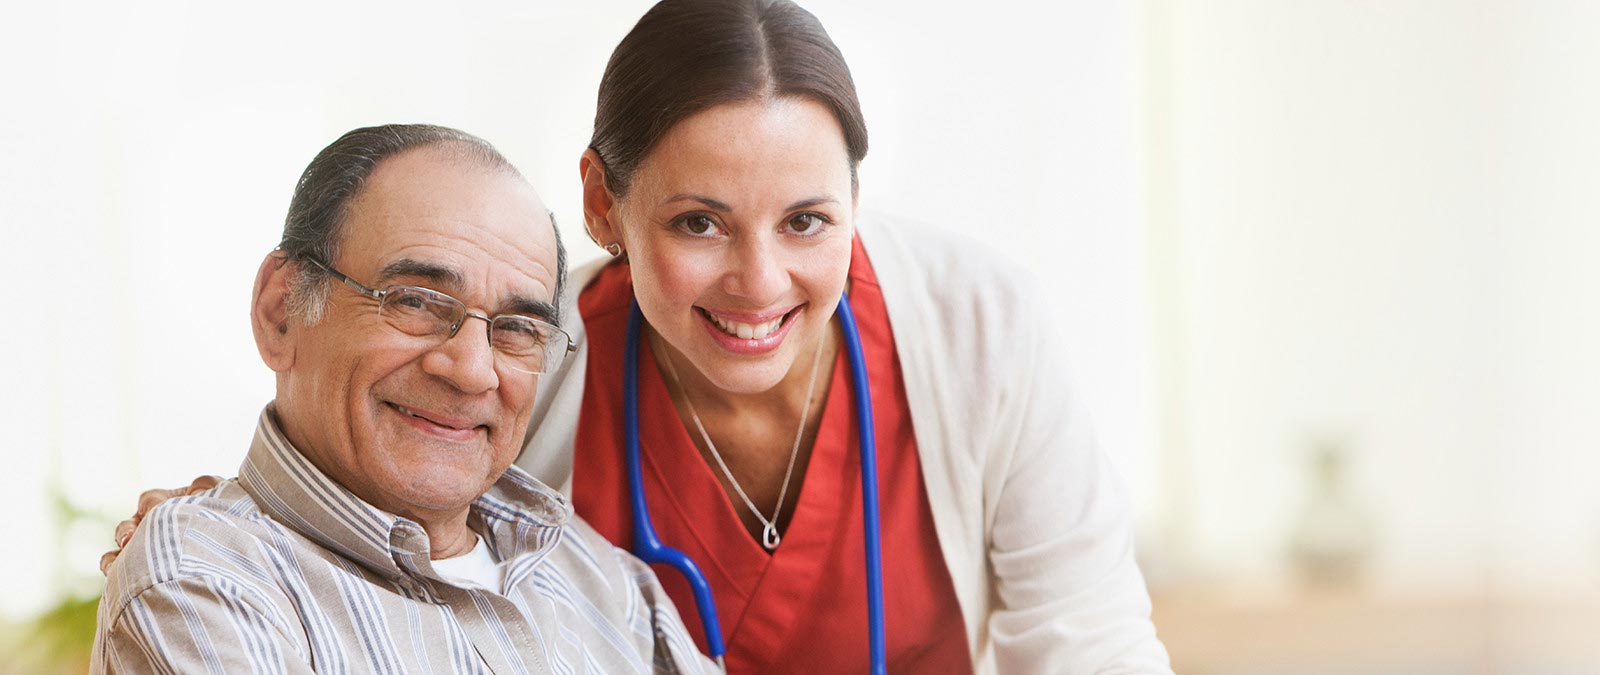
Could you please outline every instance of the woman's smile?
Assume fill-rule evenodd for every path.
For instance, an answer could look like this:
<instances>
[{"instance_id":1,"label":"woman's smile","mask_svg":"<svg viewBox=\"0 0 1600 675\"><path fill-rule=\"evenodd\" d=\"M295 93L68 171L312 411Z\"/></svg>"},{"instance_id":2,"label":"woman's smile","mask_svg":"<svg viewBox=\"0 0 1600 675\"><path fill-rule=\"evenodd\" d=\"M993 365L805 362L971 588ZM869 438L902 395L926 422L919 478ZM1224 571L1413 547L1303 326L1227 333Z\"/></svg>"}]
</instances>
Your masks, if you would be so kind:
<instances>
[{"instance_id":1,"label":"woman's smile","mask_svg":"<svg viewBox=\"0 0 1600 675\"><path fill-rule=\"evenodd\" d=\"M695 313L715 343L724 349L741 355L759 355L769 353L779 348L792 327L807 305L803 304L779 311L754 313L715 311L696 306Z\"/></svg>"}]
</instances>

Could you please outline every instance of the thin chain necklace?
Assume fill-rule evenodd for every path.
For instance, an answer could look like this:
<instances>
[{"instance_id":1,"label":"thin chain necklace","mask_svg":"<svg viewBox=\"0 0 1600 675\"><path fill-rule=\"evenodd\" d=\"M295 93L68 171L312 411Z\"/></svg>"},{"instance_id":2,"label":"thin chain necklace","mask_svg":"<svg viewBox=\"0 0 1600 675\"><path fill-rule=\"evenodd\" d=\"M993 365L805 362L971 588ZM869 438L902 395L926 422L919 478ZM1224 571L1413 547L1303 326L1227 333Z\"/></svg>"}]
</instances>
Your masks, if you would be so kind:
<instances>
[{"instance_id":1,"label":"thin chain necklace","mask_svg":"<svg viewBox=\"0 0 1600 675\"><path fill-rule=\"evenodd\" d=\"M819 342L814 358L803 409L780 493L771 518L765 517L751 500L733 475L711 439L673 365L671 355L666 355L661 361L675 384L682 392L686 406L697 429L723 473L747 507L763 525L761 545L769 552L775 551L781 539L777 525L789 485L808 417L825 338Z\"/></svg>"}]
</instances>

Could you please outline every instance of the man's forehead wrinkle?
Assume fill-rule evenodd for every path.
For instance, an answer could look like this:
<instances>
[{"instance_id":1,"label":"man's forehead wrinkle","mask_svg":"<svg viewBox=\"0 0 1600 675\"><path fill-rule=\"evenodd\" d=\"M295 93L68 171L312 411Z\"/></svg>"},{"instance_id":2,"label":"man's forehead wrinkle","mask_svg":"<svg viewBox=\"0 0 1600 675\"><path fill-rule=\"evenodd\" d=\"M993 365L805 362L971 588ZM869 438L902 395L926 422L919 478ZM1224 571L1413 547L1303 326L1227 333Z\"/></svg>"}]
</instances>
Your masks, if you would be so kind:
<instances>
[{"instance_id":1,"label":"man's forehead wrinkle","mask_svg":"<svg viewBox=\"0 0 1600 675\"><path fill-rule=\"evenodd\" d=\"M540 293L553 297L555 280L549 268L541 261L521 251L513 251L509 260L505 250L495 251L473 243L474 247L488 254L488 264L473 263L474 257L467 257L468 266L462 267L455 262L463 259L461 248L436 240L411 245L394 252L395 258L383 268L387 278L414 276L441 285L434 289L454 295L463 294L482 281L491 281L493 297L487 298L458 297L472 305L476 299L493 303L484 310L501 311L526 299L538 303L545 303ZM452 232L446 238L473 241L465 232Z\"/></svg>"},{"instance_id":2,"label":"man's forehead wrinkle","mask_svg":"<svg viewBox=\"0 0 1600 675\"><path fill-rule=\"evenodd\" d=\"M438 278L454 287L437 289L466 301L505 305L514 297L534 299L552 298L558 284L556 250L549 209L533 195L525 180L497 171L485 173L477 165L467 171L470 179L457 186L454 181L461 169L450 167L444 174L404 163L414 156L393 158L383 168L408 170L376 176L379 189L363 190L366 219L349 233L361 242L351 249L378 252L366 274L400 271L395 263L408 259L455 271L451 279ZM414 178L439 178L453 187L436 191L412 185ZM430 148L433 152L421 158L460 166L446 148ZM426 274L417 277L431 281L440 275ZM485 175L491 176L487 183L476 177ZM483 311L494 311L496 307L482 306Z\"/></svg>"},{"instance_id":3,"label":"man's forehead wrinkle","mask_svg":"<svg viewBox=\"0 0 1600 675\"><path fill-rule=\"evenodd\" d=\"M514 238L492 228L483 228L484 234L494 239L498 244L518 253L529 256L533 262L548 272L549 266L543 264L539 254L544 253L554 260L555 249L553 239L555 235L552 213L547 212L546 217L552 219L548 222L535 222ZM540 246L543 232L548 232L552 238L548 246Z\"/></svg>"},{"instance_id":4,"label":"man's forehead wrinkle","mask_svg":"<svg viewBox=\"0 0 1600 675\"><path fill-rule=\"evenodd\" d=\"M532 279L539 282L548 292L553 293L557 274L555 267L556 261L556 252L554 242L555 233L552 222L534 223L514 239L499 231L491 228L483 228L483 234L491 238L501 246L523 258L538 270L525 270ZM549 233L550 241L544 242L541 233Z\"/></svg>"}]
</instances>

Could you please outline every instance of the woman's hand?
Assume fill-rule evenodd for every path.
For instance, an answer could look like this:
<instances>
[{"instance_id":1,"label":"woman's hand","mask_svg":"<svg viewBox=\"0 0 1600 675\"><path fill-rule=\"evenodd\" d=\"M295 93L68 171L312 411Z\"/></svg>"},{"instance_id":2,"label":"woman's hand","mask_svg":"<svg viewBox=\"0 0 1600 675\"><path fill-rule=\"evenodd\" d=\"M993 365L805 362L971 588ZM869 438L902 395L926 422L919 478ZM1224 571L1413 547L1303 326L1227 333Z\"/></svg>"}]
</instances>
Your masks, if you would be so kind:
<instances>
[{"instance_id":1,"label":"woman's hand","mask_svg":"<svg viewBox=\"0 0 1600 675\"><path fill-rule=\"evenodd\" d=\"M138 525L153 507L171 498L194 495L217 486L223 479L218 476L209 475L196 478L189 486L172 489L156 489L148 490L140 494L135 512L131 518L121 521L114 529L115 548L105 553L100 560L100 571L105 574L122 549L131 538Z\"/></svg>"}]
</instances>

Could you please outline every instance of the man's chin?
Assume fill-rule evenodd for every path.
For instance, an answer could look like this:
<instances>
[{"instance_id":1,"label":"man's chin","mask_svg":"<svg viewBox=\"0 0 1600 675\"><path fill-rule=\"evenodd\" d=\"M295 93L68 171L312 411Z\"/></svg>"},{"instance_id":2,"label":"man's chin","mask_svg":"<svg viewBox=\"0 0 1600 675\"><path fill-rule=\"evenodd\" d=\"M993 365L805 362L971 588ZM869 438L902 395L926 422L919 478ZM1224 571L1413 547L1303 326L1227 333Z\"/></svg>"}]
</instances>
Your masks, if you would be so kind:
<instances>
[{"instance_id":1,"label":"man's chin","mask_svg":"<svg viewBox=\"0 0 1600 675\"><path fill-rule=\"evenodd\" d=\"M413 509L440 512L459 510L471 504L485 492L505 470L503 466L496 472L487 460L487 451L453 456L452 448L424 448L410 456L422 460L414 462L396 462L392 466L386 491L390 499Z\"/></svg>"},{"instance_id":2,"label":"man's chin","mask_svg":"<svg viewBox=\"0 0 1600 675\"><path fill-rule=\"evenodd\" d=\"M480 473L474 481L444 477L431 480L414 482L402 490L395 491L389 495L401 512L396 515L404 515L408 512L423 514L442 514L465 510L488 489Z\"/></svg>"}]
</instances>

